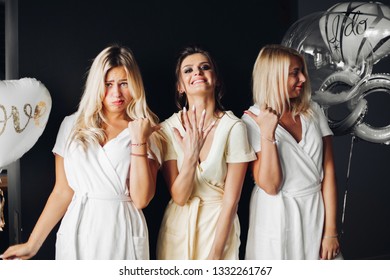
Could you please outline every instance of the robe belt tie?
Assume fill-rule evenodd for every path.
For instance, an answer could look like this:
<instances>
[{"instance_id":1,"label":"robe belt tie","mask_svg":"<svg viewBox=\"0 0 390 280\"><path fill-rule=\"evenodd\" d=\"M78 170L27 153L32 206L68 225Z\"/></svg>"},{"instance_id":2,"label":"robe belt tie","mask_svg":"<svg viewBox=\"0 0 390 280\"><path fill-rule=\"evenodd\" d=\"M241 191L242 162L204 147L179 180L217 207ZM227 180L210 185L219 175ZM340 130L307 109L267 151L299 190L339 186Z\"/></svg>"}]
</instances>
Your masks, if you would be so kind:
<instances>
[{"instance_id":1,"label":"robe belt tie","mask_svg":"<svg viewBox=\"0 0 390 280\"><path fill-rule=\"evenodd\" d=\"M282 197L289 198L301 197L314 194L321 191L321 183L314 183L312 185L300 190L295 190L287 191L283 190L281 191L282 195ZM285 231L286 229L287 223L285 215L284 216L281 220L280 228L281 232L280 231L280 236L284 236L284 237L281 241L281 247L279 248L284 248L280 253L282 257L282 259L286 259L287 253L287 248L285 244L287 243ZM282 199L281 208L281 213L286 213L285 205Z\"/></svg>"},{"instance_id":2,"label":"robe belt tie","mask_svg":"<svg viewBox=\"0 0 390 280\"><path fill-rule=\"evenodd\" d=\"M131 198L128 196L123 194L117 195L110 194L96 193L84 193L80 194L76 193L75 195L76 199L79 196L83 205L88 199L98 200L115 201L131 201Z\"/></svg>"},{"instance_id":3,"label":"robe belt tie","mask_svg":"<svg viewBox=\"0 0 390 280\"><path fill-rule=\"evenodd\" d=\"M80 259L77 248L80 248L78 243L78 239L77 237L80 224L84 211L86 202L89 200L94 200L115 201L120 202L131 201L131 198L128 196L123 194L119 195L108 194L98 193L75 193L74 195L74 199L80 199L79 211L76 222L74 231L75 249L76 254L75 259Z\"/></svg>"},{"instance_id":4,"label":"robe belt tie","mask_svg":"<svg viewBox=\"0 0 390 280\"><path fill-rule=\"evenodd\" d=\"M187 249L187 257L189 260L194 259L194 249L196 230L197 221L199 208L200 207L204 205L215 204L222 203L222 198L218 198L208 199L204 200L198 197L192 197L188 202L188 208L189 206L188 213L188 222L187 227L188 225L187 234L187 244L188 248Z\"/></svg>"},{"instance_id":5,"label":"robe belt tie","mask_svg":"<svg viewBox=\"0 0 390 280\"><path fill-rule=\"evenodd\" d=\"M321 183L316 183L312 185L305 188L301 190L283 190L281 191L283 196L286 197L298 197L310 195L314 194L320 191L321 191Z\"/></svg>"}]
</instances>

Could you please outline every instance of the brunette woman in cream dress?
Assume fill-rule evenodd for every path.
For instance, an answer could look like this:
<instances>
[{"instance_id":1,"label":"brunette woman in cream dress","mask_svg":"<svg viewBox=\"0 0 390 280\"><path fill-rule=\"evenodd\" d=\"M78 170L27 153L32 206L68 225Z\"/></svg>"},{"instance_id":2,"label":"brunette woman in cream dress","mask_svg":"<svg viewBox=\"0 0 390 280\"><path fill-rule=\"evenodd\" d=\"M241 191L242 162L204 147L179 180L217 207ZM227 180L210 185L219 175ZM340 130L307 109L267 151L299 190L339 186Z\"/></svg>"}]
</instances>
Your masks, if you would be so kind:
<instances>
[{"instance_id":1,"label":"brunette woman in cream dress","mask_svg":"<svg viewBox=\"0 0 390 280\"><path fill-rule=\"evenodd\" d=\"M221 84L218 78L215 64L212 60L208 52L196 47L188 47L182 52L177 64L176 72L179 97L186 103L180 112L174 114L161 125L168 142L164 157L163 172L172 197L166 209L159 234L157 246L157 259L238 259L240 240L240 226L237 214L237 207L247 167L248 162L255 159L255 155L249 144L245 124L230 111L223 111L220 101L221 96L218 89Z\"/></svg>"},{"instance_id":2,"label":"brunette woman in cream dress","mask_svg":"<svg viewBox=\"0 0 390 280\"><path fill-rule=\"evenodd\" d=\"M256 184L253 190L250 205L250 217L245 259L334 259L339 253L339 243L337 238L336 217L337 202L336 197L336 186L331 133L327 120L319 105L310 100L310 86L304 59L297 51L280 45L268 45L261 50L253 69L253 92L255 105L251 107L242 118L247 125L250 141L257 155L257 159L251 167Z\"/></svg>"},{"instance_id":3,"label":"brunette woman in cream dress","mask_svg":"<svg viewBox=\"0 0 390 280\"><path fill-rule=\"evenodd\" d=\"M7 259L19 258L26 259L34 256L53 227L63 218L57 234L56 259L117 259L121 260L134 259L149 259L149 246L147 225L141 209L147 206L155 193L156 177L159 164L158 134L155 133L157 118L148 108L140 72L131 51L124 47L113 45L103 50L95 59L89 72L85 90L78 111L74 114L65 118L60 128L54 149L56 168L56 183L45 207L27 243L10 247L2 256Z\"/></svg>"}]
</instances>

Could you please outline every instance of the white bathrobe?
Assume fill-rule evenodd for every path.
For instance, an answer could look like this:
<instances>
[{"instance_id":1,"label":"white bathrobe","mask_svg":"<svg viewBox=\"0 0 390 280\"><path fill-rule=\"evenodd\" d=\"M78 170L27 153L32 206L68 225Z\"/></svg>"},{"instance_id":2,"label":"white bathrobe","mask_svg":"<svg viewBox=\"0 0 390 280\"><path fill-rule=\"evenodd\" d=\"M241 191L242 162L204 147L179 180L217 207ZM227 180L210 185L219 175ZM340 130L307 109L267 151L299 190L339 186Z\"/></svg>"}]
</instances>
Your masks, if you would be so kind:
<instances>
[{"instance_id":1,"label":"white bathrobe","mask_svg":"<svg viewBox=\"0 0 390 280\"><path fill-rule=\"evenodd\" d=\"M248 235L246 250L246 259L320 259L320 250L324 219L324 208L321 187L323 176L323 137L332 134L324 114L318 104L312 102L311 104L314 114L312 118L301 116L302 130L302 140L298 143L280 124L276 130L275 137L279 142L277 146L283 174L283 180L280 192L276 196L269 195L256 185L253 190L250 203L250 215ZM256 153L261 150L261 133L257 124L249 116L245 115L242 118L247 125L249 140ZM258 107L253 106L249 109L256 114L260 113Z\"/></svg>"},{"instance_id":2,"label":"white bathrobe","mask_svg":"<svg viewBox=\"0 0 390 280\"><path fill-rule=\"evenodd\" d=\"M141 210L136 209L129 196L129 174L131 159L130 154L131 150L129 130L125 129L115 138L106 143L103 148L99 145L91 146L85 152L81 146L73 143L69 146L67 141L76 118L74 114L65 118L61 125L53 151L64 158L64 165L68 183L74 191L74 196L63 218L57 234L56 251L56 259L143 259L149 259L148 231L144 216ZM153 153L160 156L158 150L152 146Z\"/></svg>"}]
</instances>

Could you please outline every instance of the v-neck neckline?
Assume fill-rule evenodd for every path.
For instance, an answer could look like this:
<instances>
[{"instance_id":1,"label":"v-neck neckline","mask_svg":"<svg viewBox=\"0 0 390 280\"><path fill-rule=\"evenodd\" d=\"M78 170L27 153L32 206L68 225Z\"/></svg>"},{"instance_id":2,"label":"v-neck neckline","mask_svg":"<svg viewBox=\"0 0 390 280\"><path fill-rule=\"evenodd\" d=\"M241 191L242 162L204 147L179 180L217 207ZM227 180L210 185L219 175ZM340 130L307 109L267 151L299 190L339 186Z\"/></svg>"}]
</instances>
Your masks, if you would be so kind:
<instances>
[{"instance_id":1,"label":"v-neck neckline","mask_svg":"<svg viewBox=\"0 0 390 280\"><path fill-rule=\"evenodd\" d=\"M304 119L302 115L299 115L300 120L301 124L301 134L300 139L298 142L296 138L280 123L278 123L278 126L284 130L289 136L290 137L292 138L295 143L299 145L303 145L304 143L304 139L306 131L306 125Z\"/></svg>"},{"instance_id":2,"label":"v-neck neckline","mask_svg":"<svg viewBox=\"0 0 390 280\"><path fill-rule=\"evenodd\" d=\"M220 118L218 123L215 129L213 138L211 143L210 148L204 160L202 161L201 162L199 157L198 160L198 162L199 166L204 165L204 163L208 161L209 158L211 153L214 151L214 147L215 139L219 130L219 128L221 125L222 119L223 121L225 114L226 116L226 112L224 112L221 118Z\"/></svg>"},{"instance_id":3,"label":"v-neck neckline","mask_svg":"<svg viewBox=\"0 0 390 280\"><path fill-rule=\"evenodd\" d=\"M205 159L202 161L201 162L199 157L197 161L198 166L200 166L204 165L205 162L207 162L210 156L210 155L214 150L215 136L216 136L222 121L226 115L227 113L225 110L222 116L219 120L219 122L214 132L214 136L211 143L210 148ZM182 114L181 110L178 114L178 120L180 124L184 132L185 130L185 129L181 121L181 112Z\"/></svg>"},{"instance_id":4,"label":"v-neck neckline","mask_svg":"<svg viewBox=\"0 0 390 280\"><path fill-rule=\"evenodd\" d=\"M114 137L109 140L103 145L100 144L99 146L104 149L105 149L107 145L111 145L109 144L116 140L126 131L127 131L128 128L125 128Z\"/></svg>"}]
</instances>

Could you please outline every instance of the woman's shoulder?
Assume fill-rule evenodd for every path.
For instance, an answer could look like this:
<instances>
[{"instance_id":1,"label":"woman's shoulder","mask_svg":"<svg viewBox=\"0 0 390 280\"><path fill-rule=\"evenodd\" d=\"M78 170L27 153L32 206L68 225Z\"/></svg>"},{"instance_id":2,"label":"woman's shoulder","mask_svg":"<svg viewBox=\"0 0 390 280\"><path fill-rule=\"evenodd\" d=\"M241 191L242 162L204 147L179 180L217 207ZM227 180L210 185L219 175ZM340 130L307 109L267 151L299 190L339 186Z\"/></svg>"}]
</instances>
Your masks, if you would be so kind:
<instances>
[{"instance_id":1,"label":"woman's shoulder","mask_svg":"<svg viewBox=\"0 0 390 280\"><path fill-rule=\"evenodd\" d=\"M240 126L241 127L245 127L246 126L243 120L235 115L232 111L225 111L225 113L221 120L221 124L226 128L224 129L241 130Z\"/></svg>"},{"instance_id":2,"label":"woman's shoulder","mask_svg":"<svg viewBox=\"0 0 390 280\"><path fill-rule=\"evenodd\" d=\"M70 137L72 129L73 129L77 120L77 114L75 113L72 114L64 117L59 128L59 130L57 136L57 141L63 141L60 139L68 139L68 137Z\"/></svg>"},{"instance_id":3,"label":"woman's shoulder","mask_svg":"<svg viewBox=\"0 0 390 280\"><path fill-rule=\"evenodd\" d=\"M76 123L77 117L77 113L73 113L73 114L65 116L62 121L61 126L71 127Z\"/></svg>"},{"instance_id":4,"label":"woman's shoulder","mask_svg":"<svg viewBox=\"0 0 390 280\"><path fill-rule=\"evenodd\" d=\"M309 107L311 110L315 119L319 117L319 115L323 114L324 112L324 110L322 106L316 102L312 100L311 99L309 106Z\"/></svg>"},{"instance_id":5,"label":"woman's shoulder","mask_svg":"<svg viewBox=\"0 0 390 280\"><path fill-rule=\"evenodd\" d=\"M258 105L255 104L251 106L246 110L252 112L253 114L258 115L260 113L260 109L259 109ZM254 120L247 114L243 114L241 118L246 124L254 122L252 123L256 124Z\"/></svg>"},{"instance_id":6,"label":"woman's shoulder","mask_svg":"<svg viewBox=\"0 0 390 280\"><path fill-rule=\"evenodd\" d=\"M226 116L230 118L230 119L234 119L235 120L239 119L234 113L233 111L229 110L228 110L224 112L224 116Z\"/></svg>"},{"instance_id":7,"label":"woman's shoulder","mask_svg":"<svg viewBox=\"0 0 390 280\"><path fill-rule=\"evenodd\" d=\"M309 104L310 109L316 112L321 111L323 112L324 111L324 107L320 105L320 104L313 100L311 100Z\"/></svg>"},{"instance_id":8,"label":"woman's shoulder","mask_svg":"<svg viewBox=\"0 0 390 280\"><path fill-rule=\"evenodd\" d=\"M253 105L248 108L248 110L257 115L260 113L260 110L258 105L256 104Z\"/></svg>"},{"instance_id":9,"label":"woman's shoulder","mask_svg":"<svg viewBox=\"0 0 390 280\"><path fill-rule=\"evenodd\" d=\"M233 111L229 110L224 112L224 116L223 117L227 120L231 121L232 122L240 122L242 121L241 118L238 117Z\"/></svg>"},{"instance_id":10,"label":"woman's shoulder","mask_svg":"<svg viewBox=\"0 0 390 280\"><path fill-rule=\"evenodd\" d=\"M168 126L177 125L179 123L180 125L180 112L176 112L178 113L174 113L169 117L168 118L161 122L161 126L164 127Z\"/></svg>"},{"instance_id":11,"label":"woman's shoulder","mask_svg":"<svg viewBox=\"0 0 390 280\"><path fill-rule=\"evenodd\" d=\"M70 122L75 122L77 118L77 112L74 113L66 116L65 116L63 121Z\"/></svg>"}]
</instances>

